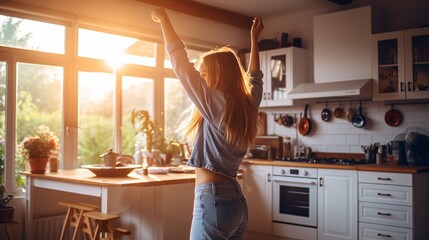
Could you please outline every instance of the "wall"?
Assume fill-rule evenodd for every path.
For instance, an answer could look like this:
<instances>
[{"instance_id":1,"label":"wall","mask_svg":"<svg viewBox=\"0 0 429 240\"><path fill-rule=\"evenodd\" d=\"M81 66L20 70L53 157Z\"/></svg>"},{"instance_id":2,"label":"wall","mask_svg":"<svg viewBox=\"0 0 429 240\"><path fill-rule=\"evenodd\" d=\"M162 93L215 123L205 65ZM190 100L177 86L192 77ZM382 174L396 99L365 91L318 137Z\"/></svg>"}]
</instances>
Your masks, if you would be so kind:
<instances>
[{"instance_id":1,"label":"wall","mask_svg":"<svg viewBox=\"0 0 429 240\"><path fill-rule=\"evenodd\" d=\"M304 111L304 106L282 108L262 109L267 115L267 133L291 137L295 146L297 144L311 147L313 151L322 152L363 153L360 146L378 142L384 144L392 140L398 135L407 131L407 129L412 129L417 127L429 132L429 103L423 104L395 105L394 108L402 112L403 116L403 120L402 124L396 127L391 127L386 124L384 120L384 116L387 111L391 109L391 105L386 105L381 102L362 102L363 113L367 120L367 123L364 128L356 128L344 117L338 119L332 116L331 121L327 122L322 121L321 116L321 112L325 107L325 103L320 103L314 102L309 104L309 116L312 122L312 129L309 135L305 136L300 135L296 127L287 128L274 122L274 116L279 117L279 114L287 114L296 116L298 122L301 115ZM333 112L335 108L339 106L339 102L328 103L328 107ZM341 106L346 109L351 103L342 101ZM360 106L358 102L352 102L352 107L356 109Z\"/></svg>"}]
</instances>

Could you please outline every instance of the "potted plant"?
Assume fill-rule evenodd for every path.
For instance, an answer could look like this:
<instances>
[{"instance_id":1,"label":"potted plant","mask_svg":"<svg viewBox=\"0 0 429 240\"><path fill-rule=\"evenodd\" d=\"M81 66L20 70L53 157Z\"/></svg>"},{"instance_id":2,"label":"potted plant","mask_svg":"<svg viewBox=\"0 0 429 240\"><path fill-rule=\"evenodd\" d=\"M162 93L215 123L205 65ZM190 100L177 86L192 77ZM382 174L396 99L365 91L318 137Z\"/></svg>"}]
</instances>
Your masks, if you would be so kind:
<instances>
[{"instance_id":1,"label":"potted plant","mask_svg":"<svg viewBox=\"0 0 429 240\"><path fill-rule=\"evenodd\" d=\"M13 220L14 211L15 207L11 206L7 206L8 202L14 198L14 195L10 194L6 194L6 190L4 186L2 185L0 185L0 223L12 222Z\"/></svg>"},{"instance_id":2,"label":"potted plant","mask_svg":"<svg viewBox=\"0 0 429 240\"><path fill-rule=\"evenodd\" d=\"M55 132L51 131L47 126L42 125L37 128L37 134L34 136L29 136L25 138L19 147L18 154L22 158L28 159L31 169L31 173L41 174L45 173L47 163L50 156L58 154L59 144L59 140Z\"/></svg>"},{"instance_id":3,"label":"potted plant","mask_svg":"<svg viewBox=\"0 0 429 240\"><path fill-rule=\"evenodd\" d=\"M150 116L148 111L143 109L133 109L131 114L131 118L130 119L132 124L136 131L136 134L140 133L141 134L146 135L146 151L151 152L154 147L154 143L156 147L159 143L159 140L163 138L163 128L159 127L155 120L150 120Z\"/></svg>"}]
</instances>

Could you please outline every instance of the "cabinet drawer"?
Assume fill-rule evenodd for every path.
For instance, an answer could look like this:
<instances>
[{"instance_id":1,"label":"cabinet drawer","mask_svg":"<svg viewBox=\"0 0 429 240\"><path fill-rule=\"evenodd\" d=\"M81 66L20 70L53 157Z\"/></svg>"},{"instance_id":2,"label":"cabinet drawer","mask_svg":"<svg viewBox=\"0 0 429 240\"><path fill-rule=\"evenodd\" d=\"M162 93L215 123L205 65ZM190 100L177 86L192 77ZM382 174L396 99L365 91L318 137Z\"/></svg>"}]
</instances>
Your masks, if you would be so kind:
<instances>
[{"instance_id":1,"label":"cabinet drawer","mask_svg":"<svg viewBox=\"0 0 429 240\"><path fill-rule=\"evenodd\" d=\"M393 186L377 184L373 184L359 183L359 201L373 202L380 203L401 205L412 206L413 200L412 187L400 186Z\"/></svg>"},{"instance_id":2,"label":"cabinet drawer","mask_svg":"<svg viewBox=\"0 0 429 240\"><path fill-rule=\"evenodd\" d=\"M412 207L393 205L373 203L363 202L359 202L359 221L362 222L380 224L384 224L392 226L404 227L408 228L412 228L413 224L412 211Z\"/></svg>"},{"instance_id":3,"label":"cabinet drawer","mask_svg":"<svg viewBox=\"0 0 429 240\"><path fill-rule=\"evenodd\" d=\"M412 186L412 174L404 173L398 173L382 172L360 171L359 170L358 177L358 181L364 183L373 183L380 184L395 185Z\"/></svg>"},{"instance_id":4,"label":"cabinet drawer","mask_svg":"<svg viewBox=\"0 0 429 240\"><path fill-rule=\"evenodd\" d=\"M413 238L411 229L396 227L374 224L363 223L359 223L359 239L362 240L386 239L395 240L412 240Z\"/></svg>"}]
</instances>

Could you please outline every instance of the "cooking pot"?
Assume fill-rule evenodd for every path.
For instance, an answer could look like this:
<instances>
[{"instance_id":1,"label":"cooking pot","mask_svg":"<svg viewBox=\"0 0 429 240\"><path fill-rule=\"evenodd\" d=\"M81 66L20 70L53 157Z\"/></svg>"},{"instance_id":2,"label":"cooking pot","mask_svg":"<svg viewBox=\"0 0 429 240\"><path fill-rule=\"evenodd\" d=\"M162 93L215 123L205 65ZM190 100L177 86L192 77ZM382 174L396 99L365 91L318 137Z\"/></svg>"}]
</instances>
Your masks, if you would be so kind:
<instances>
[{"instance_id":1,"label":"cooking pot","mask_svg":"<svg viewBox=\"0 0 429 240\"><path fill-rule=\"evenodd\" d=\"M101 158L103 158L105 166L110 167L123 166L129 164L133 164L134 162L134 160L132 156L126 155L121 155L117 153L113 152L113 151L110 147L107 151L99 156Z\"/></svg>"},{"instance_id":2,"label":"cooking pot","mask_svg":"<svg viewBox=\"0 0 429 240\"><path fill-rule=\"evenodd\" d=\"M284 126L286 127L290 127L294 124L294 120L293 117L287 114L284 117L283 115L282 121Z\"/></svg>"},{"instance_id":3,"label":"cooking pot","mask_svg":"<svg viewBox=\"0 0 429 240\"><path fill-rule=\"evenodd\" d=\"M326 104L326 107L322 110L321 115L321 119L326 122L328 122L330 120L331 116L331 111L327 106Z\"/></svg>"},{"instance_id":4,"label":"cooking pot","mask_svg":"<svg viewBox=\"0 0 429 240\"><path fill-rule=\"evenodd\" d=\"M392 109L388 110L385 114L385 120L386 124L392 127L394 127L399 126L402 122L403 119L402 114L401 112L395 109L393 109L393 105L392 104Z\"/></svg>"},{"instance_id":5,"label":"cooking pot","mask_svg":"<svg viewBox=\"0 0 429 240\"><path fill-rule=\"evenodd\" d=\"M366 123L366 119L362 112L362 106L360 106L358 110L353 116L351 120L353 126L360 128L364 127Z\"/></svg>"},{"instance_id":6,"label":"cooking pot","mask_svg":"<svg viewBox=\"0 0 429 240\"><path fill-rule=\"evenodd\" d=\"M334 116L337 118L342 118L344 114L344 110L341 106L341 102L337 108L335 108L334 112Z\"/></svg>"},{"instance_id":7,"label":"cooking pot","mask_svg":"<svg viewBox=\"0 0 429 240\"><path fill-rule=\"evenodd\" d=\"M311 130L312 126L312 122L311 121L307 116L308 104L306 104L305 107L304 114L303 118L300 119L298 126L298 130L301 135L305 136L309 134Z\"/></svg>"}]
</instances>

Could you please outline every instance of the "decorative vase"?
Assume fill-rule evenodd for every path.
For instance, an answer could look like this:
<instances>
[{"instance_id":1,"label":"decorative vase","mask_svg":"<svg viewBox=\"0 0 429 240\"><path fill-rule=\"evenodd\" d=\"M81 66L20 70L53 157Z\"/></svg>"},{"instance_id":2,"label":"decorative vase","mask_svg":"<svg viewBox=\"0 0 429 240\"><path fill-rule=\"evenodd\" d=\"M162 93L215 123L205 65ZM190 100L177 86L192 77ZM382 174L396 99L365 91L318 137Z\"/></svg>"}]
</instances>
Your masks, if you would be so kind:
<instances>
[{"instance_id":1,"label":"decorative vase","mask_svg":"<svg viewBox=\"0 0 429 240\"><path fill-rule=\"evenodd\" d=\"M43 174L45 173L47 164L49 159L48 157L32 158L30 156L29 160L31 171L31 173L36 174Z\"/></svg>"},{"instance_id":2,"label":"decorative vase","mask_svg":"<svg viewBox=\"0 0 429 240\"><path fill-rule=\"evenodd\" d=\"M11 206L8 206L0 208L0 223L8 223L13 221L13 219L15 207Z\"/></svg>"}]
</instances>

